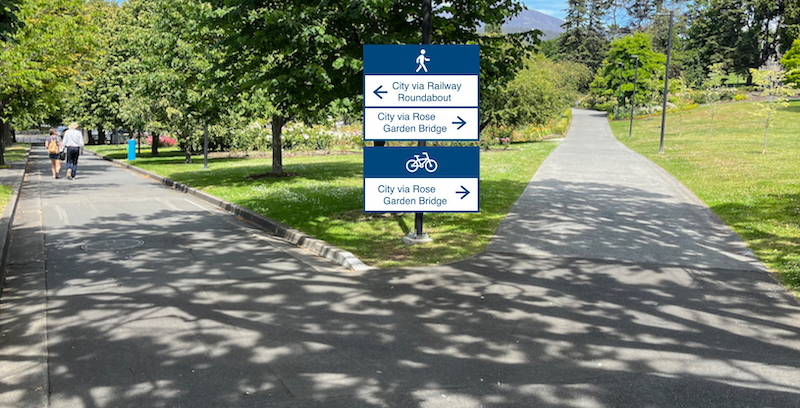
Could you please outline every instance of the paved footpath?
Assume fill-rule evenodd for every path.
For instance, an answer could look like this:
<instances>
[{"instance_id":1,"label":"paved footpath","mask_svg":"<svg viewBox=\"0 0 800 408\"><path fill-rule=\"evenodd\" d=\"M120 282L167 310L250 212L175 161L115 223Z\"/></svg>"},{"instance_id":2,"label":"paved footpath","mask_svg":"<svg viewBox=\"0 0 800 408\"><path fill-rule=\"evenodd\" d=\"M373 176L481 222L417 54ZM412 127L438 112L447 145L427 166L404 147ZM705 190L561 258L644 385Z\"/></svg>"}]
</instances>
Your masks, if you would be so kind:
<instances>
[{"instance_id":1,"label":"paved footpath","mask_svg":"<svg viewBox=\"0 0 800 408\"><path fill-rule=\"evenodd\" d=\"M800 304L770 278L736 237L676 181L611 138L604 117L578 110L568 137L544 163L483 255L445 266L361 272L347 271L262 233L212 207L92 157L82 157L77 181L48 179L43 147L34 152L12 241L14 258L0 308L0 406L54 407L797 407L800 396Z\"/></svg>"}]
</instances>

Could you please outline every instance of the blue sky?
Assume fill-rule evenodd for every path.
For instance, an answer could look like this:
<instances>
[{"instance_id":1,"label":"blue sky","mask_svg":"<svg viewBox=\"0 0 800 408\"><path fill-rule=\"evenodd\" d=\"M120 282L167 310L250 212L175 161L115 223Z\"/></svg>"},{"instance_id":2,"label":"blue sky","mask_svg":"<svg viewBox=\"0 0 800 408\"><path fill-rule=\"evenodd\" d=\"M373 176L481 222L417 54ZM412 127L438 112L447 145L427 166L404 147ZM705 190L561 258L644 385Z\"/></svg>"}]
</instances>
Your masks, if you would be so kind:
<instances>
[{"instance_id":1,"label":"blue sky","mask_svg":"<svg viewBox=\"0 0 800 408\"><path fill-rule=\"evenodd\" d=\"M529 9L535 10L563 20L565 16L565 11L567 8L566 0L523 0Z\"/></svg>"}]
</instances>

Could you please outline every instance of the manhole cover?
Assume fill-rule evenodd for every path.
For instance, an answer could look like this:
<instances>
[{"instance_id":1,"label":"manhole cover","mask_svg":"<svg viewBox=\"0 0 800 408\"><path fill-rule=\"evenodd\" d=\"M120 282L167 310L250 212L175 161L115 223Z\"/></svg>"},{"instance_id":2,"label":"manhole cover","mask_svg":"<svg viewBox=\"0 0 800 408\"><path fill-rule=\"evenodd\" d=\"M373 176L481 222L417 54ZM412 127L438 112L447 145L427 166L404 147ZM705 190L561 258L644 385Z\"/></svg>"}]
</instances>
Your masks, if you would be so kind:
<instances>
[{"instance_id":1,"label":"manhole cover","mask_svg":"<svg viewBox=\"0 0 800 408\"><path fill-rule=\"evenodd\" d=\"M114 251L135 248L143 245L145 241L132 239L113 239L97 242L93 242L82 245L81 248L86 251Z\"/></svg>"}]
</instances>

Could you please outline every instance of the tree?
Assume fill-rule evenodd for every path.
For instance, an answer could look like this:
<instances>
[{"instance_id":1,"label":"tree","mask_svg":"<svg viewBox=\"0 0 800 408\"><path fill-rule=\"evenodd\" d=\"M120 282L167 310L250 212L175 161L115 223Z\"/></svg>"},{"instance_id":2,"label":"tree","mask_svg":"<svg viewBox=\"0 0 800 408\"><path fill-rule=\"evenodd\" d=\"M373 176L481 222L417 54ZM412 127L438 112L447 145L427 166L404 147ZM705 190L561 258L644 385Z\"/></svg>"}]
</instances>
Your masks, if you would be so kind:
<instances>
[{"instance_id":1,"label":"tree","mask_svg":"<svg viewBox=\"0 0 800 408\"><path fill-rule=\"evenodd\" d=\"M102 0L90 0L86 5L86 13L91 22L91 26L96 27L92 32L95 39L97 48L92 54L91 62L84 71L78 73L75 79L74 86L70 87L65 97L65 105L64 114L72 121L78 122L86 129L98 128L98 142L102 140L106 129L119 128L122 124L118 117L121 78L114 72L121 62L117 51L121 42L118 38L124 27L120 26L117 16L119 9L116 3Z\"/></svg>"},{"instance_id":2,"label":"tree","mask_svg":"<svg viewBox=\"0 0 800 408\"><path fill-rule=\"evenodd\" d=\"M786 80L791 83L793 83L796 87L800 87L800 37L793 42L791 49L789 49L781 60L781 64L786 71Z\"/></svg>"},{"instance_id":3,"label":"tree","mask_svg":"<svg viewBox=\"0 0 800 408\"><path fill-rule=\"evenodd\" d=\"M17 16L20 7L18 6L19 0L0 0L0 40L5 42L10 41L14 33L15 33L22 23Z\"/></svg>"},{"instance_id":4,"label":"tree","mask_svg":"<svg viewBox=\"0 0 800 408\"><path fill-rule=\"evenodd\" d=\"M724 75L723 67L723 63L711 64L708 69L709 71L708 78L704 85L705 85L705 102L711 106L711 119L709 132L707 141L710 141L713 130L715 111L716 105L721 99L721 95L722 91L720 85L721 79Z\"/></svg>"},{"instance_id":5,"label":"tree","mask_svg":"<svg viewBox=\"0 0 800 408\"><path fill-rule=\"evenodd\" d=\"M629 30L632 32L642 31L653 18L657 9L659 9L664 0L630 0L627 5L628 14L630 18L629 23Z\"/></svg>"},{"instance_id":6,"label":"tree","mask_svg":"<svg viewBox=\"0 0 800 408\"><path fill-rule=\"evenodd\" d=\"M794 1L786 1L784 4L785 9L782 15L783 19L783 23L778 27L776 36L777 36L780 42L780 53L786 53L793 45L793 40L800 38L800 2Z\"/></svg>"},{"instance_id":7,"label":"tree","mask_svg":"<svg viewBox=\"0 0 800 408\"><path fill-rule=\"evenodd\" d=\"M684 77L680 77L671 81L674 91L674 98L676 107L679 111L679 135L682 135L683 112L693 101L690 92L690 87L688 86Z\"/></svg>"},{"instance_id":8,"label":"tree","mask_svg":"<svg viewBox=\"0 0 800 408\"><path fill-rule=\"evenodd\" d=\"M216 64L216 70L225 70L230 75L218 76L215 82L230 94L261 88L276 112L272 117L273 157L272 174L282 174L281 135L283 126L290 118L312 123L326 117L333 106L353 112L361 109L363 96L362 71L362 44L407 44L421 43L422 12L420 2L400 2L388 0L319 0L300 2L287 0L259 1L208 0L215 8L216 17L208 20L209 28L220 30L220 48L224 55L221 63ZM523 59L531 50L538 37L529 33L500 36L483 36L478 32L482 24L501 25L523 9L517 0L474 1L456 0L438 3L432 16L433 42L437 44L473 43L481 46L481 93L498 92L523 64Z\"/></svg>"},{"instance_id":9,"label":"tree","mask_svg":"<svg viewBox=\"0 0 800 408\"><path fill-rule=\"evenodd\" d=\"M785 80L785 74L781 68L773 61L767 65L765 69L754 69L751 71L754 81L761 90L761 95L765 97L765 101L757 104L758 110L754 111L755 115L765 118L765 133L762 154L766 154L769 127L772 115L778 110L788 106L787 97L792 94L792 90L784 84Z\"/></svg>"},{"instance_id":10,"label":"tree","mask_svg":"<svg viewBox=\"0 0 800 408\"><path fill-rule=\"evenodd\" d=\"M602 57L608 48L608 41L604 24L604 20L610 8L610 3L606 0L567 0L568 8L563 27L565 31L559 38L559 44L563 59L583 63L595 70L602 64Z\"/></svg>"},{"instance_id":11,"label":"tree","mask_svg":"<svg viewBox=\"0 0 800 408\"><path fill-rule=\"evenodd\" d=\"M692 50L692 62L695 70L699 71L713 63L723 63L724 70L748 77L748 84L752 81L750 68L755 68L763 65L769 60L788 48L788 43L782 37L797 31L796 25L800 16L800 12L796 1L775 0L696 0L689 9L689 28L687 49ZM700 80L707 72L697 72L695 79Z\"/></svg>"},{"instance_id":12,"label":"tree","mask_svg":"<svg viewBox=\"0 0 800 408\"><path fill-rule=\"evenodd\" d=\"M643 33L636 33L630 36L622 37L613 41L606 58L591 85L592 94L611 98L617 95L621 85L622 87L623 100L631 100L633 96L635 65L634 55L639 56L637 93L636 100L632 103L643 105L649 100L653 93L658 94L663 91L663 78L666 56L653 51L650 37ZM617 62L625 62L622 85L620 84L620 68Z\"/></svg>"},{"instance_id":13,"label":"tree","mask_svg":"<svg viewBox=\"0 0 800 408\"><path fill-rule=\"evenodd\" d=\"M120 85L118 120L133 130L148 131L152 133L151 153L156 157L159 153L159 135L167 131L175 135L181 148L185 152L186 162L191 162L192 153L199 148L204 126L215 123L219 115L219 101L227 99L217 94L217 88L211 88L208 73L220 54L214 49L215 34L199 23L208 19L213 10L208 3L188 0L131 0L122 5L118 18L119 34L114 38L116 56L108 61L115 61L105 68L110 80Z\"/></svg>"},{"instance_id":14,"label":"tree","mask_svg":"<svg viewBox=\"0 0 800 408\"><path fill-rule=\"evenodd\" d=\"M695 79L699 82L708 76L708 67L713 64L722 64L722 68L728 71L742 73L755 64L755 57L750 48L752 37L751 33L745 30L747 22L747 13L741 0L732 1L718 0L702 0L696 2L689 12L690 27L687 48L692 50L692 63L700 68Z\"/></svg>"},{"instance_id":15,"label":"tree","mask_svg":"<svg viewBox=\"0 0 800 408\"><path fill-rule=\"evenodd\" d=\"M82 0L24 0L19 3L18 15L20 22L16 31L8 41L0 41L0 126L2 133L0 140L0 164L4 164L2 154L6 145L11 142L11 126L29 126L59 110L63 94L77 73L82 71L88 60L83 57L90 54L93 47L93 40L90 33L91 26L85 15Z\"/></svg>"}]
</instances>

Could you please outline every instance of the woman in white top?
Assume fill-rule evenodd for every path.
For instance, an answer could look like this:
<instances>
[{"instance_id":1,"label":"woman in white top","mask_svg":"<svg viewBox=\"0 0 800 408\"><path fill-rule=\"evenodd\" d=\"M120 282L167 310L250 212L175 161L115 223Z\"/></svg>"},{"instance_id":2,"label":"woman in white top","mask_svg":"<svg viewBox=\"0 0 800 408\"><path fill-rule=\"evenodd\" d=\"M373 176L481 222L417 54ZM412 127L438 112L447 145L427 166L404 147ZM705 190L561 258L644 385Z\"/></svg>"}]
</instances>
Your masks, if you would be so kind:
<instances>
[{"instance_id":1,"label":"woman in white top","mask_svg":"<svg viewBox=\"0 0 800 408\"><path fill-rule=\"evenodd\" d=\"M76 175L78 159L84 145L82 132L78 130L79 125L75 122L74 122L69 125L69 129L64 133L63 144L66 150L67 172L67 179L72 180Z\"/></svg>"}]
</instances>

